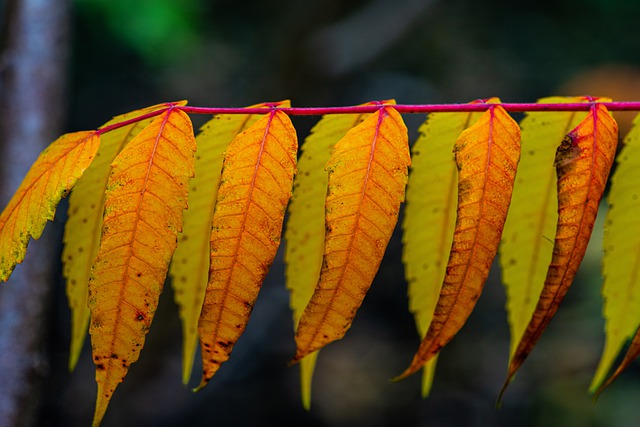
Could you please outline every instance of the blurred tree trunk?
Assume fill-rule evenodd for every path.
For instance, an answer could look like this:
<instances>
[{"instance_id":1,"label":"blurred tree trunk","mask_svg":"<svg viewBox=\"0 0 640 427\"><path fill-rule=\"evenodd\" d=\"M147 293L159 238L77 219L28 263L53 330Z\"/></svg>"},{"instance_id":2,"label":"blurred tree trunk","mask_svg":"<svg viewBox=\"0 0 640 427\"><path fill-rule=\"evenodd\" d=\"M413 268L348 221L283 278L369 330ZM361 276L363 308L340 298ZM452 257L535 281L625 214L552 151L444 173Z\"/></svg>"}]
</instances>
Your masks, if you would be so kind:
<instances>
[{"instance_id":1,"label":"blurred tree trunk","mask_svg":"<svg viewBox=\"0 0 640 427\"><path fill-rule=\"evenodd\" d=\"M65 105L63 101L67 67L70 0L7 0L4 4L0 58L0 207L4 207L37 156L61 131L61 121ZM0 284L0 425L6 427L34 425L38 422L42 389L50 368L46 350L54 274L54 247L50 232L45 232L42 239L30 244L26 267L18 267L10 280L5 284Z\"/></svg>"}]
</instances>

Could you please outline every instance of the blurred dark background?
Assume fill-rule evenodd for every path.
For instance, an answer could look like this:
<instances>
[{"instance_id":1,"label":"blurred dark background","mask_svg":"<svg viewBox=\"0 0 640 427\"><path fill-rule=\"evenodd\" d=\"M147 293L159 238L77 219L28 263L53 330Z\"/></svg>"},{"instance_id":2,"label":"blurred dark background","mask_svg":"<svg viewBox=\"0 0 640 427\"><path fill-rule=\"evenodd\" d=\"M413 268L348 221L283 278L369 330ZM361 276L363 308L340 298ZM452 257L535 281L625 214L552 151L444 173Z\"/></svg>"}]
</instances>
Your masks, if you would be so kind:
<instances>
[{"instance_id":1,"label":"blurred dark background","mask_svg":"<svg viewBox=\"0 0 640 427\"><path fill-rule=\"evenodd\" d=\"M68 8L67 36L61 59L65 72L62 87L67 88L44 109L59 115L59 132L96 128L114 115L160 102L186 99L195 106L239 106L291 98L293 106L337 106L394 98L399 103L466 102L495 95L508 102L530 102L549 95L603 95L619 100L640 100L640 2L633 0L550 0L534 1L408 0L216 1L196 0L79 0L63 2ZM315 377L311 412L301 409L297 367L286 366L295 350L280 253L262 289L246 333L209 386L195 395L181 384L180 326L170 287L166 287L144 351L113 398L103 426L247 426L270 425L339 426L364 425L503 426L635 426L640 418L640 371L635 364L594 404L587 391L603 342L599 273L601 228L597 228L586 259L560 311L507 392L500 410L494 404L506 372L509 339L504 294L496 268L468 324L442 353L430 398L420 398L420 374L396 384L387 380L405 369L419 343L408 309L398 233L393 238L380 271L347 337L321 351ZM55 263L45 285L52 290L40 319L47 327L41 384L42 402L31 424L41 426L89 426L96 392L88 342L74 374L67 371L70 321L59 264ZM64 202L42 238L52 242L54 258L59 255L64 216ZM0 0L0 20L3 24L3 46L8 44L12 0ZM318 118L294 118L301 140ZM405 116L412 140L425 116ZM33 258L17 268L16 274L46 261ZM0 288L0 303L11 285L14 278ZM10 144L6 129L0 135L0 146ZM15 186L5 185L3 207ZM9 69L3 55L0 71ZM205 118L193 117L197 126ZM13 161L6 156L1 167Z\"/></svg>"}]
</instances>

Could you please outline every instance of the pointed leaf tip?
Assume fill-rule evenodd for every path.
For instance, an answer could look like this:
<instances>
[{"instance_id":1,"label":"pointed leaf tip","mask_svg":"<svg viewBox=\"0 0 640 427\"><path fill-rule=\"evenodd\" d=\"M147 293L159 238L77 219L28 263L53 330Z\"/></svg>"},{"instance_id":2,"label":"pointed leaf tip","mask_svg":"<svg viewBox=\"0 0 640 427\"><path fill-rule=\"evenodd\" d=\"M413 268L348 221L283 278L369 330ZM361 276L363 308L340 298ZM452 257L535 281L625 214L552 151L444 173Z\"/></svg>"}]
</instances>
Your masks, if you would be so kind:
<instances>
[{"instance_id":1,"label":"pointed leaf tip","mask_svg":"<svg viewBox=\"0 0 640 427\"><path fill-rule=\"evenodd\" d=\"M591 390L593 391L593 401L595 402L606 388L608 388L631 364L635 360L640 356L640 330L634 337L622 361L612 374L596 387L592 384Z\"/></svg>"},{"instance_id":2,"label":"pointed leaf tip","mask_svg":"<svg viewBox=\"0 0 640 427\"><path fill-rule=\"evenodd\" d=\"M510 382L552 319L571 284L585 253L590 238L600 202L615 155L617 143L617 124L603 105L597 103L592 106L588 115L579 125L568 134L557 149L555 163L557 174L558 219L552 258L541 294L532 317L510 361L505 388Z\"/></svg>"},{"instance_id":3,"label":"pointed leaf tip","mask_svg":"<svg viewBox=\"0 0 640 427\"><path fill-rule=\"evenodd\" d=\"M612 375L598 387L594 394L594 400L625 371L638 356L640 356L640 330L638 330L633 338L631 343L623 359Z\"/></svg>"},{"instance_id":4,"label":"pointed leaf tip","mask_svg":"<svg viewBox=\"0 0 640 427\"><path fill-rule=\"evenodd\" d=\"M431 324L409 367L393 380L400 380L414 373L435 356L455 335L465 323L482 291L499 244L510 201L516 170L520 155L520 130L517 124L501 106L491 106L481 117L478 122L464 131L457 140L454 149L459 178L457 216L453 240L444 279Z\"/></svg>"}]
</instances>

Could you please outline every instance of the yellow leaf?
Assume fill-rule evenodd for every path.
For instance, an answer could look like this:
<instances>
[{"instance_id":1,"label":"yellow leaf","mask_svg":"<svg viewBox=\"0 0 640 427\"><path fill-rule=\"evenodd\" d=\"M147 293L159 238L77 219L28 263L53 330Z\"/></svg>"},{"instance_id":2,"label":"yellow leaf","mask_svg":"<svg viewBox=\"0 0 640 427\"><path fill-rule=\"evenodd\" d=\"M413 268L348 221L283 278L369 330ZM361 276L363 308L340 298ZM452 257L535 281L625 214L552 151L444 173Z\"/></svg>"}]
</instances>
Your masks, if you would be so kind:
<instances>
[{"instance_id":1,"label":"yellow leaf","mask_svg":"<svg viewBox=\"0 0 640 427\"><path fill-rule=\"evenodd\" d=\"M197 327L208 279L210 263L210 238L213 213L219 185L224 152L233 138L256 122L260 115L217 115L203 126L196 138L197 147L195 166L195 177L191 180L188 201L189 208L184 213L183 226L169 271L172 277L175 300L179 308L183 333L183 383L187 384L190 378L197 342ZM247 108L267 107L267 104L258 104ZM278 106L289 106L288 102Z\"/></svg>"},{"instance_id":2,"label":"yellow leaf","mask_svg":"<svg viewBox=\"0 0 640 427\"><path fill-rule=\"evenodd\" d=\"M602 290L603 300L603 312L605 320L605 344L602 356L591 386L593 392L606 376L622 347L635 333L640 322L640 277L638 269L640 265L640 233L636 233L640 206L638 184L640 180L640 115L633 121L633 128L625 138L622 150L618 156L617 166L610 180L611 184L608 200L610 207L605 220L604 237L603 241L604 253L602 268L604 279ZM621 374L623 369L618 368Z\"/></svg>"},{"instance_id":3,"label":"yellow leaf","mask_svg":"<svg viewBox=\"0 0 640 427\"><path fill-rule=\"evenodd\" d=\"M124 379L130 365L137 360L153 318L166 275L169 262L176 246L176 237L182 226L182 212L186 205L189 178L193 176L195 143L192 126L188 116L180 110L171 108L157 118L124 147L113 162L106 192L102 236L98 254L93 266L89 287L89 304L91 311L90 331L98 388L94 425L99 425L116 386Z\"/></svg>"},{"instance_id":4,"label":"yellow leaf","mask_svg":"<svg viewBox=\"0 0 640 427\"><path fill-rule=\"evenodd\" d=\"M102 227L104 195L110 170L110 164L125 144L153 120L147 119L112 131L102 134L100 147L94 160L77 183L69 198L68 218L65 227L63 257L63 274L67 281L66 291L72 317L72 327L69 362L69 369L74 370L86 336L90 313L87 303L89 278L92 264L97 254ZM134 111L115 117L100 128L128 120L162 108L167 108L168 104L161 104ZM186 105L185 101L176 105Z\"/></svg>"},{"instance_id":5,"label":"yellow leaf","mask_svg":"<svg viewBox=\"0 0 640 427\"><path fill-rule=\"evenodd\" d=\"M571 284L585 253L598 210L598 206L614 159L617 143L617 124L602 104L594 103L586 118L566 136L557 150L555 162L557 175L558 218L552 257L543 288L533 314L520 341L510 361L508 373L501 395L553 317Z\"/></svg>"},{"instance_id":6,"label":"yellow leaf","mask_svg":"<svg viewBox=\"0 0 640 427\"><path fill-rule=\"evenodd\" d=\"M233 347L245 328L263 280L276 254L280 241L285 210L291 195L293 178L296 170L297 136L289 117L281 111L273 110L232 141L225 155L221 181L212 222L211 241L211 263L208 283L198 327L203 358L203 375L199 389L205 386L229 355Z\"/></svg>"},{"instance_id":7,"label":"yellow leaf","mask_svg":"<svg viewBox=\"0 0 640 427\"><path fill-rule=\"evenodd\" d=\"M411 364L397 379L401 379L415 372L438 353L442 347L448 343L465 323L482 291L497 250L510 202L515 174L520 154L520 130L516 122L499 105L488 109L476 123L461 134L454 147L455 158L459 173L457 216L453 241L444 279L431 324Z\"/></svg>"},{"instance_id":8,"label":"yellow leaf","mask_svg":"<svg viewBox=\"0 0 640 427\"><path fill-rule=\"evenodd\" d=\"M377 271L396 223L400 204L404 199L404 192L410 160L406 128L400 115L391 107L384 107L351 130L336 145L327 166L329 173L329 183L326 201L326 228L324 257L320 278L313 295L299 322L296 334L297 351L293 361L299 360L330 342L343 337L350 325Z\"/></svg>"},{"instance_id":9,"label":"yellow leaf","mask_svg":"<svg viewBox=\"0 0 640 427\"><path fill-rule=\"evenodd\" d=\"M99 134L95 131L83 131L63 135L42 152L30 169L22 182L0 216L0 281L7 281L16 265L23 261L30 238L39 239L48 220L53 220L57 203L70 191L94 158L100 144Z\"/></svg>"},{"instance_id":10,"label":"yellow leaf","mask_svg":"<svg viewBox=\"0 0 640 427\"><path fill-rule=\"evenodd\" d=\"M419 136L412 148L412 164L407 189L403 223L403 262L405 266L405 275L408 283L409 309L413 313L420 338L424 337L431 321L445 273L445 268L452 242L455 222L457 190L457 170L453 151L453 145L461 132L479 119L482 113L432 113L419 130ZM424 365L422 384L422 394L425 398L429 394L436 364L437 356ZM497 103L500 99L492 98L486 103Z\"/></svg>"},{"instance_id":11,"label":"yellow leaf","mask_svg":"<svg viewBox=\"0 0 640 427\"><path fill-rule=\"evenodd\" d=\"M323 169L330 157L331 151L336 142L342 138L348 130L363 121L366 116L362 114L340 114L336 115L325 115L311 131L310 135L305 139L298 164L298 173L294 181L293 195L291 200L285 234L286 243L284 256L286 285L290 292L290 303L293 314L295 328L304 309L311 297L319 277L323 258L325 230L324 205L328 183L328 173ZM310 409L311 395L311 384L317 351L300 361L302 403L306 409Z\"/></svg>"},{"instance_id":12,"label":"yellow leaf","mask_svg":"<svg viewBox=\"0 0 640 427\"><path fill-rule=\"evenodd\" d=\"M503 283L507 293L507 310L511 333L511 344L510 355L512 356L521 337L530 319L543 286L548 265L551 260L557 217L556 179L553 165L557 143L586 116L587 112L529 112L521 122L523 151L519 165L512 197L512 201L504 228L502 241L500 247L500 261ZM589 98L581 97L570 98L560 97L551 97L538 100L539 103L565 103L588 102Z\"/></svg>"}]
</instances>

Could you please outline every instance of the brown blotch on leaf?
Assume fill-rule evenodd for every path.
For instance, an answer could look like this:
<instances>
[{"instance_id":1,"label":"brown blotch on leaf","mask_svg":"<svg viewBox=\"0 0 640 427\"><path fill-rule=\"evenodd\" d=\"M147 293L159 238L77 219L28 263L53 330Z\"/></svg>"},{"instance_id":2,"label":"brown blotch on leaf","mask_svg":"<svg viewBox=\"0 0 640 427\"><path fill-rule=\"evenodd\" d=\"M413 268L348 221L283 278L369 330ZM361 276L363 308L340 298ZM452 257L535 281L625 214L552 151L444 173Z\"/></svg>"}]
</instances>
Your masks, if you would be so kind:
<instances>
[{"instance_id":1,"label":"brown blotch on leaf","mask_svg":"<svg viewBox=\"0 0 640 427\"><path fill-rule=\"evenodd\" d=\"M458 185L458 189L459 193L465 193L469 191L473 188L473 184L467 179L464 179L459 181Z\"/></svg>"},{"instance_id":2,"label":"brown blotch on leaf","mask_svg":"<svg viewBox=\"0 0 640 427\"><path fill-rule=\"evenodd\" d=\"M557 150L559 152L566 151L570 149L572 147L573 143L573 139L570 135L566 135L563 139L560 145Z\"/></svg>"}]
</instances>

